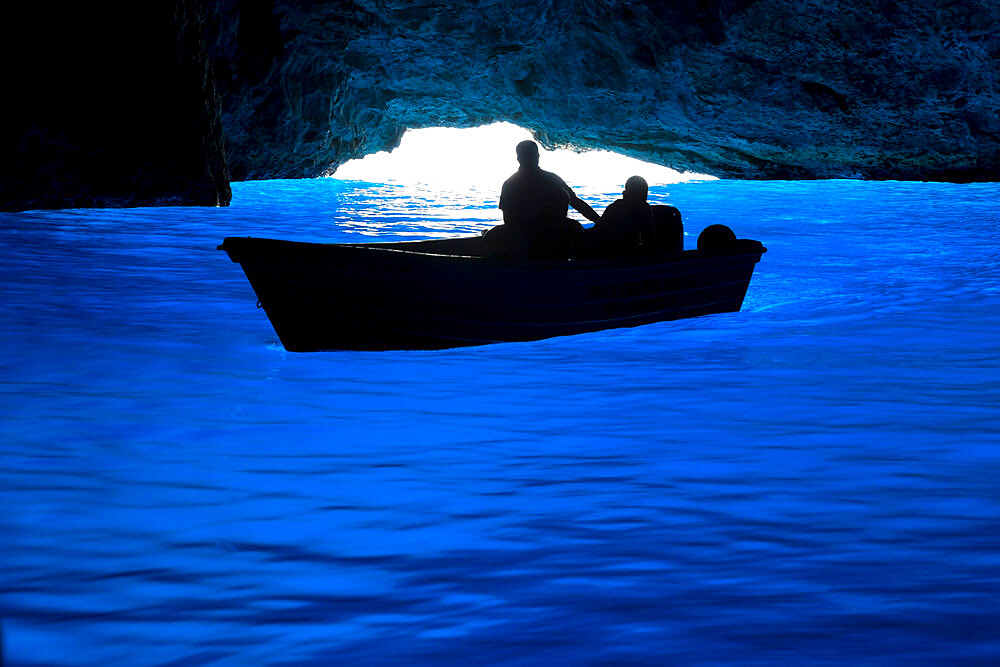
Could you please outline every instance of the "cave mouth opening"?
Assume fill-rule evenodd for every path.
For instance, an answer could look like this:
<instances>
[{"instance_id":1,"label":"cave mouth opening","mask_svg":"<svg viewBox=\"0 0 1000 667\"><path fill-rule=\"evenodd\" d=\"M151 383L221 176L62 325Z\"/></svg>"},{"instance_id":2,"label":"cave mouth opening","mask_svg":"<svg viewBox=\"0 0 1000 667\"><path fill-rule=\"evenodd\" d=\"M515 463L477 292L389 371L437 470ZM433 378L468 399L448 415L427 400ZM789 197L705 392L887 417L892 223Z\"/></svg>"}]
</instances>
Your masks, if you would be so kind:
<instances>
[{"instance_id":1,"label":"cave mouth opening","mask_svg":"<svg viewBox=\"0 0 1000 667\"><path fill-rule=\"evenodd\" d=\"M380 152L346 162L329 176L340 180L389 183L442 193L473 190L497 196L501 185L517 168L514 148L519 141L533 138L528 130L510 123L499 122L472 128L453 128L437 127L406 130L398 147L390 152ZM641 174L652 187L696 180L717 180L712 176L679 171L608 151L592 150L581 152L569 150L547 150L540 145L540 165L543 169L557 173L572 187L584 192L605 193L620 191L628 177Z\"/></svg>"}]
</instances>

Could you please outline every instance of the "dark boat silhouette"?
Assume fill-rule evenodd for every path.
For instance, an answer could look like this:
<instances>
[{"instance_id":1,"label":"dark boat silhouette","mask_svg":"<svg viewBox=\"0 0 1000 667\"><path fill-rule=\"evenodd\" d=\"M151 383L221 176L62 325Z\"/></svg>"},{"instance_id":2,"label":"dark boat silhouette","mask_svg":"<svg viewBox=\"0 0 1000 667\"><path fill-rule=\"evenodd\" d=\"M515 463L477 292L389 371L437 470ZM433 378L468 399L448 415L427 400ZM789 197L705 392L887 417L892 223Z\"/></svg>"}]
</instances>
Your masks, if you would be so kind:
<instances>
[{"instance_id":1,"label":"dark boat silhouette","mask_svg":"<svg viewBox=\"0 0 1000 667\"><path fill-rule=\"evenodd\" d=\"M240 264L284 347L289 351L431 349L539 339L740 310L755 266L766 249L757 241L736 238L725 226L713 225L700 235L698 250L671 250L630 257L547 260L484 259L482 236L417 241L349 244L327 244L244 237L227 237L219 247Z\"/></svg>"}]
</instances>

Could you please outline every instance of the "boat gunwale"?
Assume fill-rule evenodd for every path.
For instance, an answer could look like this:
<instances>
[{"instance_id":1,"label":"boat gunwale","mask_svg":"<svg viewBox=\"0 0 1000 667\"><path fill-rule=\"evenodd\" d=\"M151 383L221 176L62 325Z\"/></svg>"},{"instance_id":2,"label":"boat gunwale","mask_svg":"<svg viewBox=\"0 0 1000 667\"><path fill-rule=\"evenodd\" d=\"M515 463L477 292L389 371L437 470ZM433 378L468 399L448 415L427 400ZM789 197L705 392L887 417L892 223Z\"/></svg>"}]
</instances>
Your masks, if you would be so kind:
<instances>
[{"instance_id":1,"label":"boat gunwale","mask_svg":"<svg viewBox=\"0 0 1000 667\"><path fill-rule=\"evenodd\" d=\"M226 247L230 243L243 245L248 242L262 247L250 251L258 254L267 246L268 259L273 260L276 253L294 255L296 249L319 254L341 251L395 255L407 257L457 261L464 264L475 263L518 270L572 271L631 269L669 264L678 265L688 262L719 258L731 259L743 256L757 256L757 261L768 249L759 242L749 239L737 239L738 245L726 250L710 251L695 249L618 257L572 257L564 259L521 259L422 251L387 246L401 244L417 244L425 242L472 239L477 237L468 236L395 242L350 243L330 243L249 237L226 237L217 249L226 251L233 262L242 264L242 259L233 256L246 249ZM754 242L757 247L746 247Z\"/></svg>"}]
</instances>

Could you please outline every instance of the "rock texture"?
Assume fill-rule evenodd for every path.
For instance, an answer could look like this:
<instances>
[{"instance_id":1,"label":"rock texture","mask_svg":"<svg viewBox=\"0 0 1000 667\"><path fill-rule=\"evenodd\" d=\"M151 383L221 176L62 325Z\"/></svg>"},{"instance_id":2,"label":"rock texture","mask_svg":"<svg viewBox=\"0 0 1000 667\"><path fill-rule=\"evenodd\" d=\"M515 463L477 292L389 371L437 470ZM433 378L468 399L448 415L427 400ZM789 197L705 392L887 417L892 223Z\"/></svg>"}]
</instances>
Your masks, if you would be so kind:
<instances>
[{"instance_id":1,"label":"rock texture","mask_svg":"<svg viewBox=\"0 0 1000 667\"><path fill-rule=\"evenodd\" d=\"M227 205L231 195L223 147L220 104L205 43L204 9L200 0L144 0L140 2L56 3L19 3L5 8L0 33L3 60L6 120L0 127L0 210L182 204Z\"/></svg>"},{"instance_id":2,"label":"rock texture","mask_svg":"<svg viewBox=\"0 0 1000 667\"><path fill-rule=\"evenodd\" d=\"M350 159L395 146L405 127L467 126L503 120L529 128L549 147L606 148L676 168L740 178L851 178L951 180L1000 180L1000 4L992 0L703 0L471 0L465 3L422 0L159 0L20 5L5 9L0 45L5 49L6 109L13 116L0 131L0 208L188 203L225 204L229 198L227 163L234 179L317 176Z\"/></svg>"},{"instance_id":3,"label":"rock texture","mask_svg":"<svg viewBox=\"0 0 1000 667\"><path fill-rule=\"evenodd\" d=\"M230 166L235 178L302 177L327 173L345 160L394 146L406 127L467 126L503 119L532 129L546 145L610 149L677 168L739 178L848 178L950 180L1000 180L1000 5L992 0L915 0L903 4L882 0L575 0L481 0L464 4L430 0L330 2L291 0L228 0L213 7L211 48L224 92L224 117Z\"/></svg>"}]
</instances>

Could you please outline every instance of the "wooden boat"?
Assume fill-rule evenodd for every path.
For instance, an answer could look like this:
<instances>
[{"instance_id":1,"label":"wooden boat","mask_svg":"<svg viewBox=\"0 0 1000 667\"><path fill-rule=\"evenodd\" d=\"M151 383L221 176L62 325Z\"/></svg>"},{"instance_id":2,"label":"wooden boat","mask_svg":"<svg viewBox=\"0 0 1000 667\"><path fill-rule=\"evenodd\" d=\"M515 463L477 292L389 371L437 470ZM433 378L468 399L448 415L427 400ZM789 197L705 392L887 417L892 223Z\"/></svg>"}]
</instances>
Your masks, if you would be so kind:
<instances>
[{"instance_id":1,"label":"wooden boat","mask_svg":"<svg viewBox=\"0 0 1000 667\"><path fill-rule=\"evenodd\" d=\"M700 242L713 227L725 230L696 250L671 250L633 257L543 260L484 259L482 236L417 241L350 244L321 244L259 238L227 237L219 248L240 264L284 347L289 351L431 349L538 339L740 310L755 264L766 250L758 241L736 239L728 229L716 224L703 232Z\"/></svg>"}]
</instances>

